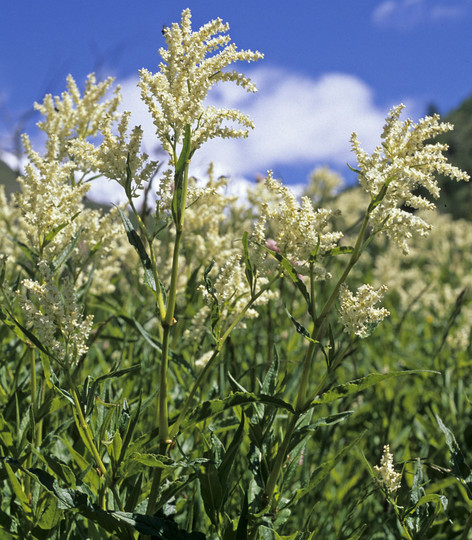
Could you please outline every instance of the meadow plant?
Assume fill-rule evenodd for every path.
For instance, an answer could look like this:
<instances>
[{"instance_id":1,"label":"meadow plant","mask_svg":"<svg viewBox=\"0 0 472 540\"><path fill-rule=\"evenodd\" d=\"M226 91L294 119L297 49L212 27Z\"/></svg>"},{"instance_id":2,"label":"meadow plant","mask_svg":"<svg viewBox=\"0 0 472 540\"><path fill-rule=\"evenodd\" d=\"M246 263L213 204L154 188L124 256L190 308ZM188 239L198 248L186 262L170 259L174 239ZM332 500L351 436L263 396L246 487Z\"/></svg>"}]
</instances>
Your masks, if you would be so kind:
<instances>
[{"instance_id":1,"label":"meadow plant","mask_svg":"<svg viewBox=\"0 0 472 540\"><path fill-rule=\"evenodd\" d=\"M158 50L162 59L155 74L142 68L138 84L155 126L156 137L169 157L165 170L141 150L143 131L130 125L131 113L118 114L119 88L108 98L113 81L98 83L90 75L83 96L70 76L67 91L36 106L45 118L38 125L47 137L44 154L35 151L28 136L23 138L28 164L19 180L20 190L11 202L0 192L3 259L1 263L3 364L0 371L0 439L3 491L0 522L7 538L314 539L375 537L424 538L428 529L447 534L446 497L436 491L425 493L424 455L413 456L414 441L405 440L404 429L383 430L382 411L391 410L389 398L378 395L399 377L426 385L436 364L418 363L413 370L389 365L380 348L389 338L388 316L401 317L408 277L402 261L409 250L418 260L423 252L417 238L431 235L439 245L444 227L432 229L434 203L419 193L419 187L438 197L437 172L464 181L468 176L445 161L445 146L431 140L453 127L434 116L414 122L399 120L403 105L391 109L378 148L370 155L363 150L355 133L352 137L360 188L339 193L340 176L326 169L316 170L300 200L270 173L249 192L246 207L225 193L228 178L215 178L211 164L204 184L190 175L192 156L211 138L246 138L254 123L241 111L211 107L204 102L213 85L233 82L252 93L257 90L248 77L227 68L234 62L260 60L262 53L237 49L228 36L228 25L217 18L193 32L188 8L180 21L163 30L167 47ZM102 212L86 205L85 197L91 181L115 180L124 190L128 204ZM426 437L439 428L452 455L451 474L470 491L470 480L464 467L458 472L458 444L438 414ZM439 358L460 314L468 309L461 274L446 296L461 299L433 359ZM139 195L156 189L155 207L138 205ZM403 456L403 475L395 470L389 443ZM431 246L426 255L434 279L438 257ZM464 323L461 351L470 350L470 327ZM383 520L379 491L395 512ZM437 442L426 447L441 461ZM380 466L370 467L383 448Z\"/></svg>"}]
</instances>

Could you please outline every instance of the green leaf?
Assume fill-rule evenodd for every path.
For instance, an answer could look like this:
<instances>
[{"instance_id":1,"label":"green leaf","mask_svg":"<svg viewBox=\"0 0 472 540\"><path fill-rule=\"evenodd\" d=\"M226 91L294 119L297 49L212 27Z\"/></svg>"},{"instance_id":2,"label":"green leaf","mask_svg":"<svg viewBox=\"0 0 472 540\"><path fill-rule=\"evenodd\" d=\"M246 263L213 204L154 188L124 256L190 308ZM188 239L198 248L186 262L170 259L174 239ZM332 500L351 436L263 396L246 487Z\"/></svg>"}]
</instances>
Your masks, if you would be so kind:
<instances>
[{"instance_id":1,"label":"green leaf","mask_svg":"<svg viewBox=\"0 0 472 540\"><path fill-rule=\"evenodd\" d=\"M224 488L221 482L217 469L213 463L209 462L205 468L205 472L199 475L200 483L200 490L206 512L212 523L217 526L219 522L219 513L223 500L223 492Z\"/></svg>"},{"instance_id":2,"label":"green leaf","mask_svg":"<svg viewBox=\"0 0 472 540\"><path fill-rule=\"evenodd\" d=\"M305 327L296 321L286 308L285 309L285 310L291 321L295 327L297 332L298 333L302 335L309 341L316 344L320 342L318 341L313 339L308 331Z\"/></svg>"},{"instance_id":3,"label":"green leaf","mask_svg":"<svg viewBox=\"0 0 472 540\"><path fill-rule=\"evenodd\" d=\"M245 490L242 509L240 515L236 532L235 540L248 540L248 536L247 532L248 526L248 490Z\"/></svg>"},{"instance_id":4,"label":"green leaf","mask_svg":"<svg viewBox=\"0 0 472 540\"><path fill-rule=\"evenodd\" d=\"M56 257L52 263L52 269L55 274L67 260L73 251L83 231L83 228L79 228L79 229L72 239L60 253ZM75 215L73 219L76 217Z\"/></svg>"},{"instance_id":5,"label":"green leaf","mask_svg":"<svg viewBox=\"0 0 472 540\"><path fill-rule=\"evenodd\" d=\"M471 501L472 499L472 472L466 461L459 445L457 442L453 433L450 429L445 426L441 418L436 414L436 420L441 430L445 434L446 441L450 454L450 463L453 475L461 479L464 483L467 490L467 495Z\"/></svg>"},{"instance_id":6,"label":"green leaf","mask_svg":"<svg viewBox=\"0 0 472 540\"><path fill-rule=\"evenodd\" d=\"M142 398L140 397L138 403L131 417L128 422L124 436L120 455L118 459L118 467L125 457L128 448L132 438L133 433L138 421L141 409Z\"/></svg>"},{"instance_id":7,"label":"green leaf","mask_svg":"<svg viewBox=\"0 0 472 540\"><path fill-rule=\"evenodd\" d=\"M58 508L74 510L86 518L95 522L108 532L115 533L121 538L132 538L132 529L144 535L154 535L160 538L171 538L177 540L205 540L203 533L183 531L171 520L134 513L104 510L92 503L86 493L69 488L61 488L54 477L43 471L35 468L27 469L21 469L39 483L58 499Z\"/></svg>"},{"instance_id":8,"label":"green leaf","mask_svg":"<svg viewBox=\"0 0 472 540\"><path fill-rule=\"evenodd\" d=\"M393 179L393 177L387 179L382 186L378 194L372 198L372 199L369 205L367 212L369 214L379 205L384 198L387 192L389 185Z\"/></svg>"},{"instance_id":9,"label":"green leaf","mask_svg":"<svg viewBox=\"0 0 472 540\"><path fill-rule=\"evenodd\" d=\"M95 398L98 393L98 388L99 384L108 379L117 378L121 377L128 374L133 373L139 370L142 364L135 364L129 367L119 370L112 371L106 374L100 376L92 382L91 386L82 404L84 408L88 417L90 415L94 407Z\"/></svg>"},{"instance_id":10,"label":"green leaf","mask_svg":"<svg viewBox=\"0 0 472 540\"><path fill-rule=\"evenodd\" d=\"M71 468L65 463L60 460L56 457L49 454L44 454L43 458L47 465L56 476L66 483L74 488L76 487L76 481L75 476Z\"/></svg>"},{"instance_id":11,"label":"green leaf","mask_svg":"<svg viewBox=\"0 0 472 540\"><path fill-rule=\"evenodd\" d=\"M34 334L33 334L18 321L16 319L11 313L7 312L0 308L0 318L8 327L12 329L17 336L24 342L30 345L32 344L42 351L46 355L51 356L50 352L46 349Z\"/></svg>"},{"instance_id":12,"label":"green leaf","mask_svg":"<svg viewBox=\"0 0 472 540\"><path fill-rule=\"evenodd\" d=\"M68 225L69 225L69 222L65 222L59 225L58 225L53 229L45 236L42 244L42 248L46 247L54 238L56 235Z\"/></svg>"},{"instance_id":13,"label":"green leaf","mask_svg":"<svg viewBox=\"0 0 472 540\"><path fill-rule=\"evenodd\" d=\"M289 404L278 398L272 396L262 395L257 395L247 392L237 392L225 398L208 401L204 402L193 410L188 418L182 424L181 429L182 431L193 425L218 414L228 409L240 406L257 403L262 403L267 405L271 405L277 408L288 410L289 412L294 413L293 407Z\"/></svg>"},{"instance_id":14,"label":"green leaf","mask_svg":"<svg viewBox=\"0 0 472 540\"><path fill-rule=\"evenodd\" d=\"M204 279L205 287L209 295L213 298L213 302L212 306L210 319L212 335L217 342L220 336L220 315L219 304L218 299L216 295L216 291L209 275L214 265L214 261L212 261L209 266L205 269L204 274Z\"/></svg>"},{"instance_id":15,"label":"green leaf","mask_svg":"<svg viewBox=\"0 0 472 540\"><path fill-rule=\"evenodd\" d=\"M207 463L209 460L205 458L196 458L195 460L187 461L179 460L181 461L176 461L166 456L148 453L142 453L134 452L129 457L127 461L139 463L152 468L160 468L165 470L179 468L194 468Z\"/></svg>"},{"instance_id":16,"label":"green leaf","mask_svg":"<svg viewBox=\"0 0 472 540\"><path fill-rule=\"evenodd\" d=\"M4 255L0 257L0 288L2 287L4 282L6 269L6 256Z\"/></svg>"},{"instance_id":17,"label":"green leaf","mask_svg":"<svg viewBox=\"0 0 472 540\"><path fill-rule=\"evenodd\" d=\"M365 377L348 382L334 387L317 397L307 406L306 410L320 404L329 403L338 399L340 399L359 392L382 381L401 376L416 374L427 374L431 373L438 374L438 372L427 370L410 370L406 371L397 371L385 373L374 373L370 374Z\"/></svg>"},{"instance_id":18,"label":"green leaf","mask_svg":"<svg viewBox=\"0 0 472 540\"><path fill-rule=\"evenodd\" d=\"M256 243L261 247L269 253L278 260L281 266L283 272L286 276L290 278L302 294L306 302L308 311L312 316L312 306L309 293L304 283L300 278L297 271L289 261L282 254L270 249L262 244Z\"/></svg>"},{"instance_id":19,"label":"green leaf","mask_svg":"<svg viewBox=\"0 0 472 540\"><path fill-rule=\"evenodd\" d=\"M227 449L221 463L218 468L218 477L223 487L226 483L226 489L228 489L228 479L235 460L238 455L239 448L244 434L245 417L243 412L241 419L241 421L230 444Z\"/></svg>"},{"instance_id":20,"label":"green leaf","mask_svg":"<svg viewBox=\"0 0 472 540\"><path fill-rule=\"evenodd\" d=\"M335 256L343 254L350 254L354 251L354 247L350 246L338 246L329 250L324 253L325 256Z\"/></svg>"},{"instance_id":21,"label":"green leaf","mask_svg":"<svg viewBox=\"0 0 472 540\"><path fill-rule=\"evenodd\" d=\"M21 485L12 469L10 462L12 461L7 458L2 458L5 469L7 474L8 480L13 492L15 495L23 510L25 518L28 520L32 520L32 512L31 508L29 504L28 497L21 486Z\"/></svg>"},{"instance_id":22,"label":"green leaf","mask_svg":"<svg viewBox=\"0 0 472 540\"><path fill-rule=\"evenodd\" d=\"M138 233L129 219L119 207L117 207L125 229L129 242L135 249L139 257L144 270L145 280L146 283L155 294L157 292L157 288L154 277L151 260L144 246Z\"/></svg>"},{"instance_id":23,"label":"green leaf","mask_svg":"<svg viewBox=\"0 0 472 540\"><path fill-rule=\"evenodd\" d=\"M274 358L264 378L261 390L262 394L269 395L273 396L275 393L277 382L279 370L279 359L277 350L274 345Z\"/></svg>"},{"instance_id":24,"label":"green leaf","mask_svg":"<svg viewBox=\"0 0 472 540\"><path fill-rule=\"evenodd\" d=\"M54 528L59 522L62 516L62 511L58 507L57 499L51 496L48 496L45 502L44 510L43 510L37 523L40 528L47 530Z\"/></svg>"},{"instance_id":25,"label":"green leaf","mask_svg":"<svg viewBox=\"0 0 472 540\"><path fill-rule=\"evenodd\" d=\"M318 419L313 423L302 427L296 430L293 435L288 451L289 454L292 449L296 447L302 440L315 431L321 427L326 426L332 426L343 421L347 418L352 415L354 411L350 410L343 412L337 413L324 417Z\"/></svg>"},{"instance_id":26,"label":"green leaf","mask_svg":"<svg viewBox=\"0 0 472 540\"><path fill-rule=\"evenodd\" d=\"M246 230L243 235L242 239L243 249L243 254L245 266L245 272L246 278L248 282L251 293L253 296L255 289L255 267L251 262L249 257L248 240L248 234Z\"/></svg>"},{"instance_id":27,"label":"green leaf","mask_svg":"<svg viewBox=\"0 0 472 540\"><path fill-rule=\"evenodd\" d=\"M184 184L185 172L188 165L191 154L191 125L185 124L183 144L176 166L174 181L174 190L172 204L172 214L175 225L180 225L181 223L183 211L182 205L186 195L184 192Z\"/></svg>"}]
</instances>

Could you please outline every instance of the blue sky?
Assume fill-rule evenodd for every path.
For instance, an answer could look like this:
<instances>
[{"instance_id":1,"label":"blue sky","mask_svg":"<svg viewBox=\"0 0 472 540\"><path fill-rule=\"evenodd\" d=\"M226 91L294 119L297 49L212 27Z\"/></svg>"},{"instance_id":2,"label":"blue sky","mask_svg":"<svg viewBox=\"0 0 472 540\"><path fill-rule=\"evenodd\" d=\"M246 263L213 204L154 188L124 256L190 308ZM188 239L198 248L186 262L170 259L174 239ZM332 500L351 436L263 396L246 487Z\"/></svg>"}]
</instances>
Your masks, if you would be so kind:
<instances>
[{"instance_id":1,"label":"blue sky","mask_svg":"<svg viewBox=\"0 0 472 540\"><path fill-rule=\"evenodd\" d=\"M17 0L2 4L0 23L0 145L4 151L12 148L10 133L26 118L25 130L34 135L36 117L29 115L32 103L47 92L58 94L64 90L66 74L71 73L81 87L87 74L95 70L99 78L114 75L123 87L126 107L136 110L135 120L147 128L147 144L150 150L154 143L145 111L136 104L136 74L140 67L156 70L159 62L158 48L163 45L162 26L179 20L182 9L191 7L194 30L212 18L219 17L230 24L230 35L239 48L257 49L265 54L265 59L249 66L240 63L239 70L250 73L260 89L257 95L241 95L229 88L218 89L210 98L214 103L238 107L255 117L256 129L247 141L236 143L224 141L213 144L201 152L195 166L197 170L213 159L221 170L237 178L250 178L271 168L288 183L301 183L315 165L330 164L349 177L345 162L355 163L349 153L349 135L355 129L366 147L372 149L378 140L385 116L392 105L402 102L407 105L406 115L415 119L424 115L429 104L434 103L441 113L447 113L472 93L472 0L251 0L186 0L135 0L55 1Z\"/></svg>"}]
</instances>

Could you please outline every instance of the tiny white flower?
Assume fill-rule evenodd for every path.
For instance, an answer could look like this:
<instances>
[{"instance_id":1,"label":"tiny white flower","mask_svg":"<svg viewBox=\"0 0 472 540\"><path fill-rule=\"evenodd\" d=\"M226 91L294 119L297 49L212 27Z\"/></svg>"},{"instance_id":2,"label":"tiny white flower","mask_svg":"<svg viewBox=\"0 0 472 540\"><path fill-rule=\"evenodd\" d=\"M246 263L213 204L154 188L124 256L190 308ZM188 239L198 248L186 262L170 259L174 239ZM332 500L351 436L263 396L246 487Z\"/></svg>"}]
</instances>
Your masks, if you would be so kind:
<instances>
[{"instance_id":1,"label":"tiny white flower","mask_svg":"<svg viewBox=\"0 0 472 540\"><path fill-rule=\"evenodd\" d=\"M359 287L355 295L343 284L340 291L340 303L339 318L344 327L345 332L354 334L362 338L369 337L373 327L390 314L386 308L374 308L373 306L381 300L387 289L385 285L376 290L371 286L366 284Z\"/></svg>"},{"instance_id":2,"label":"tiny white flower","mask_svg":"<svg viewBox=\"0 0 472 540\"><path fill-rule=\"evenodd\" d=\"M393 456L390 452L389 445L385 445L383 454L381 459L380 466L374 466L374 469L379 473L378 482L386 489L388 493L393 493L399 489L401 485L401 473L397 473L394 469Z\"/></svg>"}]
</instances>

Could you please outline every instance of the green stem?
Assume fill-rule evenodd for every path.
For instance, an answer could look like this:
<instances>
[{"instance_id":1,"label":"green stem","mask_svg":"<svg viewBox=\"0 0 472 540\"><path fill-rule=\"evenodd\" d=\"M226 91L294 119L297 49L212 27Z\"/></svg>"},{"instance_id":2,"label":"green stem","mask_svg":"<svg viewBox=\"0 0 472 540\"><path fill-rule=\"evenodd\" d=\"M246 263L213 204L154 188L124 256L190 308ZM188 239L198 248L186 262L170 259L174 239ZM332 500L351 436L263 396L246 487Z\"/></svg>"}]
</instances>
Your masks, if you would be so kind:
<instances>
[{"instance_id":1,"label":"green stem","mask_svg":"<svg viewBox=\"0 0 472 540\"><path fill-rule=\"evenodd\" d=\"M167 404L168 386L167 376L168 364L169 340L170 338L171 326L166 324L163 330L163 337L160 368L160 383L158 399L158 412L159 440L161 444L168 440L168 402Z\"/></svg>"},{"instance_id":2,"label":"green stem","mask_svg":"<svg viewBox=\"0 0 472 540\"><path fill-rule=\"evenodd\" d=\"M371 214L367 211L364 217L362 225L349 261L341 276L337 282L322 310L320 314L314 321L314 326L310 337L313 341L310 341L305 357L299 391L297 395L296 405L295 406L296 410L301 410L305 405L307 400L306 398L311 369L313 362L314 349L316 344L313 342L319 340L323 331L323 326L326 319L338 297L340 288L347 278L351 270L358 260L368 240L364 243L364 239Z\"/></svg>"},{"instance_id":3,"label":"green stem","mask_svg":"<svg viewBox=\"0 0 472 540\"><path fill-rule=\"evenodd\" d=\"M278 479L285 461L288 450L296 424L300 416L300 413L295 413L292 418L288 427L281 445L278 450L274 464L266 483L262 497L264 508L271 504L272 497L276 487Z\"/></svg>"},{"instance_id":4,"label":"green stem","mask_svg":"<svg viewBox=\"0 0 472 540\"><path fill-rule=\"evenodd\" d=\"M325 321L338 297L341 286L346 280L352 268L358 260L368 240L364 242L365 237L370 217L369 208L366 213L352 253L349 261L343 273L337 282L332 292L322 310L319 316L315 318L314 291L311 287L312 301L312 312L314 326L311 335L311 339L306 352L300 381L300 385L295 404L295 410L297 411L293 417L288 427L281 445L278 451L274 465L270 473L263 495L263 499L269 505L284 463L286 458L287 451L298 419L307 402L307 394L316 343L322 336ZM329 374L329 370L318 385L317 391L323 387Z\"/></svg>"},{"instance_id":5,"label":"green stem","mask_svg":"<svg viewBox=\"0 0 472 540\"><path fill-rule=\"evenodd\" d=\"M160 310L161 320L163 331L162 346L160 364L160 384L158 400L158 414L157 414L159 430L159 453L164 455L167 450L169 442L168 409L168 383L167 379L169 348L169 344L172 327L175 323L174 316L176 303L179 273L179 258L184 227L184 220L187 197L189 160L185 165L182 188L182 193L181 204L178 214L178 219L175 223L176 231L172 263L171 278L169 290L167 298L167 305L164 311ZM150 494L146 511L147 515L153 515L160 485L162 472L160 468L156 468L153 477ZM154 267L156 259L152 259ZM151 246L151 254L153 250Z\"/></svg>"},{"instance_id":6,"label":"green stem","mask_svg":"<svg viewBox=\"0 0 472 540\"><path fill-rule=\"evenodd\" d=\"M35 352L34 348L29 348L30 362L30 366L31 386L30 390L31 394L31 450L28 456L27 463L27 468L32 468L33 450L36 446L36 425L37 411L38 409L36 401L37 397L37 386ZM31 480L28 474L25 478L24 488L26 494L29 498L31 494L30 487L31 489Z\"/></svg>"},{"instance_id":7,"label":"green stem","mask_svg":"<svg viewBox=\"0 0 472 540\"><path fill-rule=\"evenodd\" d=\"M192 400L198 389L202 384L214 361L222 349L225 342L233 330L242 319L247 311L262 294L272 286L272 284L280 277L278 276L261 288L259 292L252 297L220 338L217 343L214 351L208 362L200 372L185 400L180 410L179 415L176 420L172 425L169 434L169 438L172 439L177 435L181 424L190 406Z\"/></svg>"}]
</instances>

